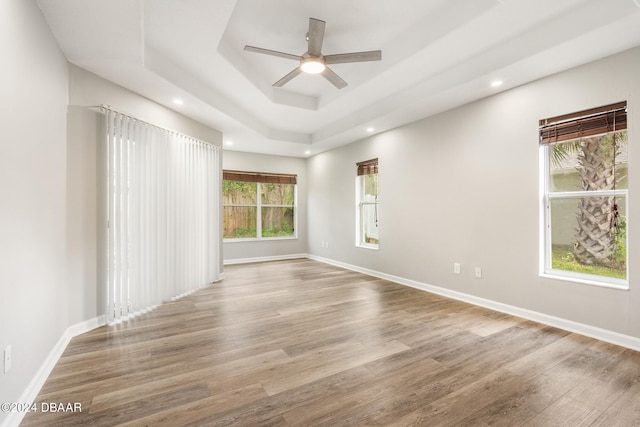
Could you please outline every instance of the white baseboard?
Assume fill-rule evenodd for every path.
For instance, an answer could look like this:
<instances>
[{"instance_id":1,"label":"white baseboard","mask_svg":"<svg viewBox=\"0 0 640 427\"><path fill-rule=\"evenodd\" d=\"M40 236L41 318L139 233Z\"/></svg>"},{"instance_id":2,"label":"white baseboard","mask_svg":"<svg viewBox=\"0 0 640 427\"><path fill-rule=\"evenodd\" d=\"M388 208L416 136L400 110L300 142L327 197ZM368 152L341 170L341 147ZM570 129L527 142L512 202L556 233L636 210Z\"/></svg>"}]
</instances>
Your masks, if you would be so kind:
<instances>
[{"instance_id":1,"label":"white baseboard","mask_svg":"<svg viewBox=\"0 0 640 427\"><path fill-rule=\"evenodd\" d=\"M640 351L640 338L623 334L570 320L506 304L435 286L357 266L309 254L307 258L376 277L436 294L508 314L551 326L631 349Z\"/></svg>"},{"instance_id":2,"label":"white baseboard","mask_svg":"<svg viewBox=\"0 0 640 427\"><path fill-rule=\"evenodd\" d=\"M17 402L33 403L45 382L73 337L84 333L106 324L106 320L104 316L100 316L71 326L66 329L49 354L42 365L20 397ZM7 416L0 426L1 427L15 427L19 426L27 412L9 412Z\"/></svg>"},{"instance_id":3,"label":"white baseboard","mask_svg":"<svg viewBox=\"0 0 640 427\"><path fill-rule=\"evenodd\" d=\"M246 258L240 259L224 260L224 265L230 265L252 263L287 260L304 258L308 258L308 256L305 252L301 254L293 254L273 256L263 257Z\"/></svg>"}]
</instances>

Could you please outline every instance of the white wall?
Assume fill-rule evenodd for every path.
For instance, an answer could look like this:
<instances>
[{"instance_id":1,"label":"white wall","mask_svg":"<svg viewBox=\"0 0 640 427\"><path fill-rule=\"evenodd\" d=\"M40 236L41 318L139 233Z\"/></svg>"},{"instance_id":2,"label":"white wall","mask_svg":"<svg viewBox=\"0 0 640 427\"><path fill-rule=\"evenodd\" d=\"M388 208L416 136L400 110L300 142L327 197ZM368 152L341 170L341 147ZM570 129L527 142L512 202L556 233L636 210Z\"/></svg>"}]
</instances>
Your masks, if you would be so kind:
<instances>
[{"instance_id":1,"label":"white wall","mask_svg":"<svg viewBox=\"0 0 640 427\"><path fill-rule=\"evenodd\" d=\"M0 52L2 59L0 70L0 126L2 133L0 145L0 353L8 345L12 345L13 365L7 375L0 370L0 402L16 402L69 323L68 289L66 270L66 115L68 91L67 64L34 1L4 0L0 4ZM0 422L8 416L0 413Z\"/></svg>"},{"instance_id":2,"label":"white wall","mask_svg":"<svg viewBox=\"0 0 640 427\"><path fill-rule=\"evenodd\" d=\"M640 238L634 231L640 216L635 190L640 184L640 151L633 142L640 139L640 80L637 73L640 68L640 47L632 50L559 74L311 158L308 163L309 254L435 286L640 338L640 291L636 285L636 266L640 265ZM630 291L623 291L539 277L539 154L537 128L539 119L608 104L627 99L629 108L629 217ZM379 157L380 203L380 251L355 247L355 162ZM475 266L483 267L483 277L477 280L472 273ZM462 263L462 275L453 275L453 262ZM329 248L321 248L320 241L329 241Z\"/></svg>"},{"instance_id":3,"label":"white wall","mask_svg":"<svg viewBox=\"0 0 640 427\"><path fill-rule=\"evenodd\" d=\"M270 258L285 257L289 255L303 254L307 253L307 183L306 160L301 158L265 155L225 150L223 156L223 169L244 171L293 174L297 174L297 194L298 198L297 225L298 238L294 240L289 239L242 242L227 242L223 243L224 260L232 262L254 258Z\"/></svg>"}]
</instances>

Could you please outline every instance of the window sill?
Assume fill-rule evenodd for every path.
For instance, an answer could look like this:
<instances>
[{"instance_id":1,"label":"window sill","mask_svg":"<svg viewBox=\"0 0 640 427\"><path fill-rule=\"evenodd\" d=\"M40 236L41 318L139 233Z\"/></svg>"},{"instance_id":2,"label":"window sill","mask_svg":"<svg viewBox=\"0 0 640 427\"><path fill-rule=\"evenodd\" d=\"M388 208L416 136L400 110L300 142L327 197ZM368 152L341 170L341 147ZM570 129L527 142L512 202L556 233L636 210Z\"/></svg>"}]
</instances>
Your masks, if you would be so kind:
<instances>
[{"instance_id":1,"label":"window sill","mask_svg":"<svg viewBox=\"0 0 640 427\"><path fill-rule=\"evenodd\" d=\"M563 281L568 281L587 285L620 290L629 290L628 280L614 279L616 281L607 282L591 278L593 276L583 275L566 275L561 273L557 273L552 270L540 274L540 277Z\"/></svg>"},{"instance_id":2,"label":"window sill","mask_svg":"<svg viewBox=\"0 0 640 427\"><path fill-rule=\"evenodd\" d=\"M293 240L297 240L297 237L266 237L264 238L227 238L223 239L223 243L230 243L251 242L261 242L274 241Z\"/></svg>"},{"instance_id":3,"label":"window sill","mask_svg":"<svg viewBox=\"0 0 640 427\"><path fill-rule=\"evenodd\" d=\"M356 244L356 247L365 249L374 250L379 250L379 245L375 244L358 243L360 244Z\"/></svg>"}]
</instances>

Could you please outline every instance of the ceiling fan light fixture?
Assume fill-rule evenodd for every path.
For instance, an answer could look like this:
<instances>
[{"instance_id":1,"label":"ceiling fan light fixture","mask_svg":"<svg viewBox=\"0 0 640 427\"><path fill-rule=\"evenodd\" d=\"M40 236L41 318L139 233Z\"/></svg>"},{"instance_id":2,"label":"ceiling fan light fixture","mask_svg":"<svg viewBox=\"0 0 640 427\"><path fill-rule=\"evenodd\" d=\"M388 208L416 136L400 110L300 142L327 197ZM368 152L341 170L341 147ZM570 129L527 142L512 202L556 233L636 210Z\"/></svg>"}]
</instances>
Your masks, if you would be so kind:
<instances>
[{"instance_id":1,"label":"ceiling fan light fixture","mask_svg":"<svg viewBox=\"0 0 640 427\"><path fill-rule=\"evenodd\" d=\"M325 70L326 66L324 62L321 58L314 57L310 57L302 60L300 66L302 71L308 74L317 74L321 73Z\"/></svg>"}]
</instances>

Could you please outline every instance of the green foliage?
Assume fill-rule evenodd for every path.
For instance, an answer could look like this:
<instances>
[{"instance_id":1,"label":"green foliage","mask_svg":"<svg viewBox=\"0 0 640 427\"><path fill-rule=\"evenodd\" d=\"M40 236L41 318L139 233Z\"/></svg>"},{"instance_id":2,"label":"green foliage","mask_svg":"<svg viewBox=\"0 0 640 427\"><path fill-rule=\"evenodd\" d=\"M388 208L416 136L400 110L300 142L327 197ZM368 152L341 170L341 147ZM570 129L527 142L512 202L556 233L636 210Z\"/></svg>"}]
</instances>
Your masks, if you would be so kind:
<instances>
[{"instance_id":1,"label":"green foliage","mask_svg":"<svg viewBox=\"0 0 640 427\"><path fill-rule=\"evenodd\" d=\"M622 269L625 269L627 256L627 220L625 216L621 215L618 218L618 224L616 229L614 233L616 241L616 249L614 255L614 263Z\"/></svg>"},{"instance_id":2,"label":"green foliage","mask_svg":"<svg viewBox=\"0 0 640 427\"><path fill-rule=\"evenodd\" d=\"M233 233L225 233L224 238L255 238L256 236L256 229L254 226L253 228L249 227L244 227L240 228L233 229Z\"/></svg>"},{"instance_id":3,"label":"green foliage","mask_svg":"<svg viewBox=\"0 0 640 427\"><path fill-rule=\"evenodd\" d=\"M623 264L618 268L611 268L594 265L584 265L579 263L575 258L571 246L559 245L552 248L552 268L558 270L608 277L622 279L626 279L626 269Z\"/></svg>"},{"instance_id":4,"label":"green foliage","mask_svg":"<svg viewBox=\"0 0 640 427\"><path fill-rule=\"evenodd\" d=\"M285 220L282 224L282 228L267 228L263 229L263 237L290 237L294 236L294 232L293 228L289 222Z\"/></svg>"},{"instance_id":5,"label":"green foliage","mask_svg":"<svg viewBox=\"0 0 640 427\"><path fill-rule=\"evenodd\" d=\"M257 203L257 183L227 180L223 180L223 204L247 204L251 205Z\"/></svg>"},{"instance_id":6,"label":"green foliage","mask_svg":"<svg viewBox=\"0 0 640 427\"><path fill-rule=\"evenodd\" d=\"M379 244L379 239L374 237L371 237L365 234L365 237L364 242L367 243L375 244Z\"/></svg>"},{"instance_id":7,"label":"green foliage","mask_svg":"<svg viewBox=\"0 0 640 427\"><path fill-rule=\"evenodd\" d=\"M550 152L550 160L552 165L558 167L564 162L568 160L573 154L578 153L581 147L580 140L573 140L568 142L552 144Z\"/></svg>"}]
</instances>

